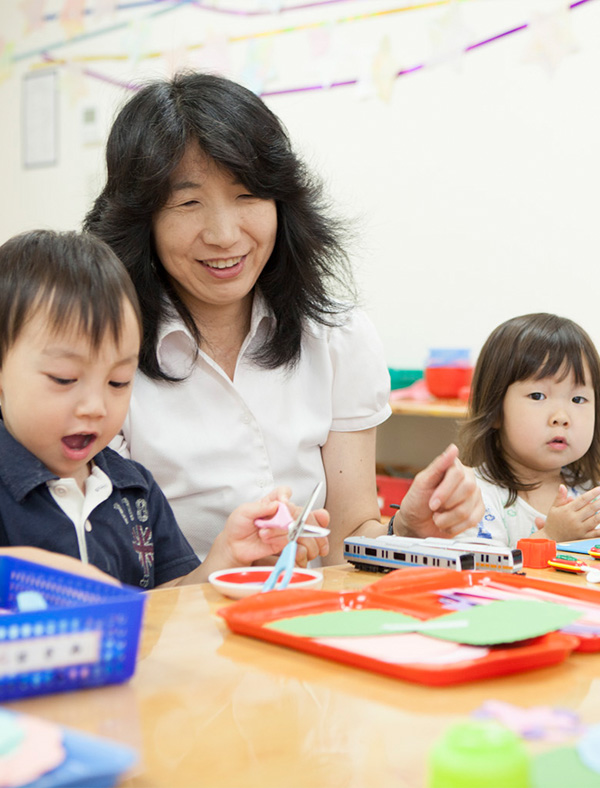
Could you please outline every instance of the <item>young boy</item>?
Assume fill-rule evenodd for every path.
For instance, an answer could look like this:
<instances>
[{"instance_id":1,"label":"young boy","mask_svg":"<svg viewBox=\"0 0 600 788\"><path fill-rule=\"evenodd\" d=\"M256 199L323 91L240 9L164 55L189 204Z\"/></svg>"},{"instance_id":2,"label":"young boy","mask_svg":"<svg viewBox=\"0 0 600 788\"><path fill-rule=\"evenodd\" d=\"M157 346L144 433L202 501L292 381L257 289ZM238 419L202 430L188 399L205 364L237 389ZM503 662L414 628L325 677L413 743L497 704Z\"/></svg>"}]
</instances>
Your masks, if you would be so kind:
<instances>
[{"instance_id":1,"label":"young boy","mask_svg":"<svg viewBox=\"0 0 600 788\"><path fill-rule=\"evenodd\" d=\"M136 293L126 271L109 247L93 235L36 230L11 238L0 249L0 547L30 546L78 558L125 583L145 588L205 581L214 569L246 565L281 550L287 542L285 532L255 528L254 519L274 515L283 487L257 503L241 505L233 512L202 565L177 525L167 500L146 468L108 449L108 444L120 429L127 413L140 345L142 324ZM327 526L328 514L317 511L318 523ZM161 430L160 413L156 414L153 429Z\"/></svg>"}]
</instances>

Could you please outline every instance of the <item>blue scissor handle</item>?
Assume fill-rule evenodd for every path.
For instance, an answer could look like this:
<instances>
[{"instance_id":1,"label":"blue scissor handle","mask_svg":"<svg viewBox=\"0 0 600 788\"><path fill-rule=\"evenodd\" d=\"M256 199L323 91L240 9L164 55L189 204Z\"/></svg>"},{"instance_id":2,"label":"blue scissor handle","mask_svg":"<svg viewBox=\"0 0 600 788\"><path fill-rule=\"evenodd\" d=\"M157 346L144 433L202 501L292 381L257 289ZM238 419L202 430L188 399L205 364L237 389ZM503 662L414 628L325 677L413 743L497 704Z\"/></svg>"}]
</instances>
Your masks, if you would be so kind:
<instances>
[{"instance_id":1,"label":"blue scissor handle","mask_svg":"<svg viewBox=\"0 0 600 788\"><path fill-rule=\"evenodd\" d=\"M323 481L319 481L315 487L311 496L303 510L300 516L290 528L289 539L288 543L281 553L274 568L262 587L261 592L272 590L275 586L278 578L283 572L284 575L279 586L280 589L286 588L290 581L295 567L296 554L297 550L297 540L309 516L313 506L323 485Z\"/></svg>"},{"instance_id":2,"label":"blue scissor handle","mask_svg":"<svg viewBox=\"0 0 600 788\"><path fill-rule=\"evenodd\" d=\"M284 574L279 587L283 589L289 584L295 567L295 562L297 546L296 541L291 541L285 546L278 559L271 573L263 585L261 591L262 592L273 590L281 574Z\"/></svg>"}]
</instances>

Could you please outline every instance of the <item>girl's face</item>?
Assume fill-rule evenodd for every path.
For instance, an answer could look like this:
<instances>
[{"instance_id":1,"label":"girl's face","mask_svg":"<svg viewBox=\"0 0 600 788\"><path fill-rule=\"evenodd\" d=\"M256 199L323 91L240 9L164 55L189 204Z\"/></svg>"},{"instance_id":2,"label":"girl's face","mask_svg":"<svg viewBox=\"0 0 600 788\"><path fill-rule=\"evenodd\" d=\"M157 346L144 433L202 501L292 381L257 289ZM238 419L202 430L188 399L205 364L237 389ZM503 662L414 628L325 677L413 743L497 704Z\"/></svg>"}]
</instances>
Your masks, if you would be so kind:
<instances>
[{"instance_id":1,"label":"girl's face","mask_svg":"<svg viewBox=\"0 0 600 788\"><path fill-rule=\"evenodd\" d=\"M558 375L539 380L529 379L518 381L509 386L504 398L502 423L500 429L500 439L505 458L517 476L527 481L548 473L559 473L561 468L583 457L587 452L593 440L595 417L595 398L588 365L584 361L585 385L577 385L571 371L562 379L565 370L559 371Z\"/></svg>"},{"instance_id":2,"label":"girl's face","mask_svg":"<svg viewBox=\"0 0 600 788\"><path fill-rule=\"evenodd\" d=\"M154 238L158 255L184 303L195 317L204 317L211 308L239 303L248 298L274 247L277 228L276 204L273 200L260 199L251 194L227 172L206 157L197 146L190 146L171 178L171 192L167 203L153 218Z\"/></svg>"}]
</instances>

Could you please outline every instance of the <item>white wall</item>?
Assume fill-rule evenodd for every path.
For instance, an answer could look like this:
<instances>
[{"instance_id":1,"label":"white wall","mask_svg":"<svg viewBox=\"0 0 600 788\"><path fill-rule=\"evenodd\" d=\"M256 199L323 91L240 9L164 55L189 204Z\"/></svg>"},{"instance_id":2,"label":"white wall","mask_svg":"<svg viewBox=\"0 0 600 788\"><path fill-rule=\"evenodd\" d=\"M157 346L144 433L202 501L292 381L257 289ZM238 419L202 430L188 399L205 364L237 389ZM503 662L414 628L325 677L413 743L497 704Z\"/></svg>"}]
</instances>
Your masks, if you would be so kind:
<instances>
[{"instance_id":1,"label":"white wall","mask_svg":"<svg viewBox=\"0 0 600 788\"><path fill-rule=\"evenodd\" d=\"M458 0L429 8L414 8L420 1L343 0L285 12L303 0L200 0L194 5L156 0L142 4L113 3L117 9L101 15L112 0L88 0L81 38L69 40L59 20L48 18L66 8L66 0L45 0L46 18L40 29L26 33L22 0L1 0L0 7L0 169L4 186L0 204L0 241L21 230L37 226L77 229L103 179L103 141L114 113L131 92L110 82L135 83L187 64L218 70L260 92L289 91L264 98L287 126L296 145L326 180L328 191L340 211L352 217L359 236L353 250L366 305L383 338L389 366L420 368L430 346L466 346L476 353L493 326L514 315L541 309L574 318L600 343L600 319L597 315L600 157L600 0L589 0L569 11L565 3L552 0ZM59 80L59 152L56 166L23 169L21 80L43 66L43 51L62 61L54 66ZM389 74L423 63L423 70L378 83L388 99L376 95L377 83L295 92L289 90L366 76L387 41L389 48L382 72ZM99 134L93 143L83 141L83 112L91 107L99 114ZM466 53L462 48L526 23L528 28Z\"/></svg>"}]
</instances>

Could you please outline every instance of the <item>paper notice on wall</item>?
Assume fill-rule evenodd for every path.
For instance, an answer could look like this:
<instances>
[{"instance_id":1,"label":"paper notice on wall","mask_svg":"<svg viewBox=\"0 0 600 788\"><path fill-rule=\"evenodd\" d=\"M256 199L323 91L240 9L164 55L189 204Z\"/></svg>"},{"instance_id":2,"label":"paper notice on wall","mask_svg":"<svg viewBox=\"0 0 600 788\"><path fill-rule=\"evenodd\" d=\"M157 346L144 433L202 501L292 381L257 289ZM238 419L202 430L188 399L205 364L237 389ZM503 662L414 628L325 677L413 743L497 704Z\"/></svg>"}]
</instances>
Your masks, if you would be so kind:
<instances>
[{"instance_id":1,"label":"paper notice on wall","mask_svg":"<svg viewBox=\"0 0 600 788\"><path fill-rule=\"evenodd\" d=\"M22 125L23 164L26 168L56 165L58 159L57 78L55 71L27 74L23 80L23 106Z\"/></svg>"}]
</instances>

